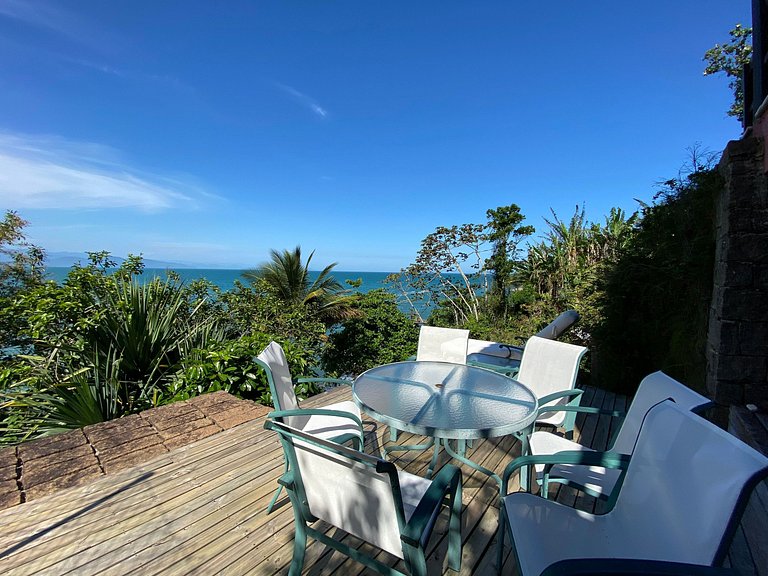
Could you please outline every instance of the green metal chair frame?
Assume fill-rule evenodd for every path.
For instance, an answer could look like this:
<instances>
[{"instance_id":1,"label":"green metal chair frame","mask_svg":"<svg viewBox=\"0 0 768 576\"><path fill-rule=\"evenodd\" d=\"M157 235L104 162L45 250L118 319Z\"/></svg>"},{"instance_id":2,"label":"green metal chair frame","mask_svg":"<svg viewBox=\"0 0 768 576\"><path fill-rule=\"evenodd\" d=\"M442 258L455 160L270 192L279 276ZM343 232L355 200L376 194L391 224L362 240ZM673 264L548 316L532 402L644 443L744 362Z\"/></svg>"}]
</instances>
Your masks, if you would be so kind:
<instances>
[{"instance_id":1,"label":"green metal chair frame","mask_svg":"<svg viewBox=\"0 0 768 576\"><path fill-rule=\"evenodd\" d=\"M283 406L280 400L281 396L277 389L272 368L265 362L257 357L252 358L256 365L263 369L266 375L274 406L278 410L293 409L292 416L297 417L306 417L317 416L327 418L340 418L344 421L348 420L355 424L356 433L349 432L331 436L327 435L328 440L339 443L353 442L359 451L363 451L364 441L364 433L361 420L355 413L338 408L350 403L335 404L321 409L314 409L310 411L299 411L298 406L298 399L296 399L296 406ZM332 378L297 378L297 383L312 382L322 382L340 385L349 385L348 381ZM284 486L279 485L274 494L266 510L267 515L271 513ZM288 470L289 462L284 460L284 470ZM277 343L272 342L270 346ZM282 354L282 348L279 349Z\"/></svg>"},{"instance_id":2,"label":"green metal chair frame","mask_svg":"<svg viewBox=\"0 0 768 576\"><path fill-rule=\"evenodd\" d=\"M563 452L550 456L522 457L511 463L504 472L504 482L519 469L535 462L558 463L565 459L574 464L618 468L626 472L613 509L603 515L590 514L525 492L502 495L497 543L497 570L501 569L505 533L509 530L520 572L525 576L568 574L621 574L620 565L609 565L608 558L627 563L628 570L635 561L638 573L663 574L676 572L653 571L681 568L683 574L706 574L682 569L688 564L721 568L753 489L768 476L768 459L733 436L668 399L653 406L646 414L632 455L581 451ZM651 560L680 565L642 567L641 560Z\"/></svg>"},{"instance_id":3,"label":"green metal chair frame","mask_svg":"<svg viewBox=\"0 0 768 576\"><path fill-rule=\"evenodd\" d=\"M377 510L381 514L394 513L399 528L403 559L409 574L420 576L426 576L426 560L425 547L431 534L438 513L442 505L447 505L450 511L448 539L448 565L452 570L459 571L461 566L461 528L462 486L460 469L452 465L445 465L431 482L409 519L406 516L398 471L394 464L335 443L322 439L289 426L280 420L295 415L295 411L277 411L269 414L264 428L277 432L289 466L278 482L286 488L293 507L295 522L294 550L288 576L299 576L303 567L308 536L315 539L378 572L387 575L402 575L403 573L362 552L328 536L322 531L313 528L311 524L320 519L333 524L328 518L319 518L313 515L306 488L307 479L302 475L301 465L297 453L297 441L306 452L309 444L313 455L317 456L323 453L349 463L349 467L362 466L373 476L382 474L390 484L394 503L394 510ZM302 409L302 414L313 411ZM345 531L344 526L335 526Z\"/></svg>"},{"instance_id":4,"label":"green metal chair frame","mask_svg":"<svg viewBox=\"0 0 768 576\"><path fill-rule=\"evenodd\" d=\"M713 405L712 401L689 388L659 370L643 378L628 410L624 411L608 410L586 406L558 406L542 407L538 413L562 411L570 414L574 417L578 414L585 414L595 416L608 416L620 420L614 428L605 453L630 454L637 439L642 421L647 411L660 402L667 400L674 402L679 406L696 414L701 414ZM533 447L536 437L552 437L552 433L539 431L530 438L531 446L529 454L535 464L545 465L541 479L536 480L541 486L540 495L547 499L549 484L554 483L566 484L596 498L606 500L608 509L613 507L623 475L619 474L616 478L615 489L597 491L590 488L585 478L572 477L560 478L556 472L563 469L561 465L572 465L577 464L578 445L571 441L561 441L562 445L571 447L552 453L535 453ZM520 468L520 488L528 492L528 469ZM591 480L596 485L601 482L597 477ZM558 461L557 454L563 454L563 461ZM502 494L506 493L506 486L502 485ZM603 484L611 485L604 479ZM591 462L590 466L600 466ZM547 460L537 460L541 457Z\"/></svg>"}]
</instances>

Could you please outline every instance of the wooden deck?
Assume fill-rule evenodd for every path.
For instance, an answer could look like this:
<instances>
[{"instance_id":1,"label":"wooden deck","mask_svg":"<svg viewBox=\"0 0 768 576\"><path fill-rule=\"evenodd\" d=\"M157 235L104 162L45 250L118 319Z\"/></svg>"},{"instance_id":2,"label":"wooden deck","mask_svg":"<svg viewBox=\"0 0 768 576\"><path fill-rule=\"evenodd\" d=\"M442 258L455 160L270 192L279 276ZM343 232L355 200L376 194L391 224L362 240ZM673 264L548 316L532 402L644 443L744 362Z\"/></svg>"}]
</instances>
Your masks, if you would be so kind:
<instances>
[{"instance_id":1,"label":"wooden deck","mask_svg":"<svg viewBox=\"0 0 768 576\"><path fill-rule=\"evenodd\" d=\"M0 574L15 575L230 574L285 574L292 555L293 514L286 497L269 517L264 513L282 470L282 452L273 433L263 430L263 417L158 457L146 464L105 477L86 486L71 489L0 512ZM462 526L463 553L461 574L491 574L495 569L495 535L497 524L497 488L495 482L479 472L463 467L464 479ZM370 572L365 567L313 541L308 548L304 573L348 575ZM499 471L520 452L519 443L509 437L476 443L468 455L485 467ZM592 418L577 420L577 432L584 443L603 448L611 434L611 418ZM445 513L431 540L430 573L445 573ZM589 388L582 403L612 409L623 409L627 399ZM425 472L430 454L405 452L397 454L397 465L417 474ZM556 497L562 502L590 511L601 509L593 498L562 488ZM349 388L341 388L307 401L305 407L317 406L351 397ZM388 434L385 427L367 423L367 451L374 452L381 437ZM514 562L507 550L504 573L516 574ZM381 552L380 559L396 565L397 559ZM414 437L401 433L398 443L412 442Z\"/></svg>"}]
</instances>

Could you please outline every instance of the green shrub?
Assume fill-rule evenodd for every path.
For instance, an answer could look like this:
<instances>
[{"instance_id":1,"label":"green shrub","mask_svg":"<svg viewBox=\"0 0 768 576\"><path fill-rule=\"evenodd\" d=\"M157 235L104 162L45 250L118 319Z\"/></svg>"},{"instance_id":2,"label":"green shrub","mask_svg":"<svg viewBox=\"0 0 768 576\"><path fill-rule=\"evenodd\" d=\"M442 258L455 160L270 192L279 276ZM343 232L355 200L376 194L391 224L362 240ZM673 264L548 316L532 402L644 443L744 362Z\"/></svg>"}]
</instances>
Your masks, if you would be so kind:
<instances>
[{"instance_id":1,"label":"green shrub","mask_svg":"<svg viewBox=\"0 0 768 576\"><path fill-rule=\"evenodd\" d=\"M312 363L312 356L310 351L291 341L273 337L263 333L257 333L234 340L212 342L204 349L193 349L181 362L181 368L168 389L167 395L159 402L166 403L186 399L200 394L222 390L242 398L254 400L266 405L273 405L265 373L253 362L253 358L261 352L273 339L278 340L285 352L292 375L301 376L306 374ZM301 397L310 396L319 392L318 388L310 384L300 384L295 388L297 395Z\"/></svg>"},{"instance_id":2,"label":"green shrub","mask_svg":"<svg viewBox=\"0 0 768 576\"><path fill-rule=\"evenodd\" d=\"M356 375L377 365L404 360L415 352L418 339L418 331L413 323L398 307L394 296L381 288L361 295L357 304L363 316L343 321L341 329L334 330L330 335L322 356L322 366L327 372L339 375Z\"/></svg>"},{"instance_id":3,"label":"green shrub","mask_svg":"<svg viewBox=\"0 0 768 576\"><path fill-rule=\"evenodd\" d=\"M625 393L633 393L643 376L661 369L693 388L703 390L706 366L705 351L708 317L712 291L715 243L714 232L715 200L722 187L722 179L715 170L699 169L686 178L667 182L656 203L643 209L643 215L632 241L613 268L606 274L603 289L602 320L595 329L595 375L603 386Z\"/></svg>"}]
</instances>

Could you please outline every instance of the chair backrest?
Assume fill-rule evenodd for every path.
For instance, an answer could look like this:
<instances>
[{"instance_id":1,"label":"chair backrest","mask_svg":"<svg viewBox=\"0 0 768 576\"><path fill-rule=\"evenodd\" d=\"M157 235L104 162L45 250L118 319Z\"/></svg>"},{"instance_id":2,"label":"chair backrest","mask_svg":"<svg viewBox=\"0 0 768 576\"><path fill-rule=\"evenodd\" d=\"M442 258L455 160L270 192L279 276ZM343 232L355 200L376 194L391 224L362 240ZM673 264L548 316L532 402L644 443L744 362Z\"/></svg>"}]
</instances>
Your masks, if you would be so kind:
<instances>
[{"instance_id":1,"label":"chair backrest","mask_svg":"<svg viewBox=\"0 0 768 576\"><path fill-rule=\"evenodd\" d=\"M656 404L666 399L670 399L682 409L699 413L711 405L711 401L660 371L657 371L645 377L641 382L610 450L624 454L632 454L645 414Z\"/></svg>"},{"instance_id":2,"label":"chair backrest","mask_svg":"<svg viewBox=\"0 0 768 576\"><path fill-rule=\"evenodd\" d=\"M557 339L560 335L577 321L580 317L577 311L573 310L567 310L559 315L545 327L534 335L535 336L552 340Z\"/></svg>"},{"instance_id":3,"label":"chair backrest","mask_svg":"<svg viewBox=\"0 0 768 576\"><path fill-rule=\"evenodd\" d=\"M275 410L289 410L299 408L298 400L295 394L292 380L286 357L282 347L277 343L273 341L254 359L266 372Z\"/></svg>"},{"instance_id":4,"label":"chair backrest","mask_svg":"<svg viewBox=\"0 0 768 576\"><path fill-rule=\"evenodd\" d=\"M437 327L423 325L420 330L416 360L421 361L442 361L462 364L466 364L467 349L469 336L469 330Z\"/></svg>"},{"instance_id":5,"label":"chair backrest","mask_svg":"<svg viewBox=\"0 0 768 576\"><path fill-rule=\"evenodd\" d=\"M264 427L278 432L290 469L294 470L297 495L293 504L299 507L304 520L308 522L320 519L381 548L400 558L404 557L400 536L400 525L405 526L405 516L396 467L391 463L311 435L279 422L268 420Z\"/></svg>"},{"instance_id":6,"label":"chair backrest","mask_svg":"<svg viewBox=\"0 0 768 576\"><path fill-rule=\"evenodd\" d=\"M614 533L623 535L617 544L627 549L602 551L604 556L646 558L720 566L754 486L768 474L768 459L730 434L670 401L665 401L648 411L615 506L605 517Z\"/></svg>"},{"instance_id":7,"label":"chair backrest","mask_svg":"<svg viewBox=\"0 0 768 576\"><path fill-rule=\"evenodd\" d=\"M588 348L533 336L526 342L516 380L529 387L539 398L555 392L574 388L581 359L586 352Z\"/></svg>"}]
</instances>

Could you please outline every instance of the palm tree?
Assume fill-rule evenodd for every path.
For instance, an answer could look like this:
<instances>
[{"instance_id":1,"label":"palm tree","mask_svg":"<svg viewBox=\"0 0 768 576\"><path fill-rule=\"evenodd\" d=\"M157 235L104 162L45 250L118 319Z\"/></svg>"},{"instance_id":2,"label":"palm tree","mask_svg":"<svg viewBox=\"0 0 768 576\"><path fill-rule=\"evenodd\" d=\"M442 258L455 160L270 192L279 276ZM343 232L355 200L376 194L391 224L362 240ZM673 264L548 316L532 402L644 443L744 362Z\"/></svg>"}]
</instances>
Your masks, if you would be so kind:
<instances>
[{"instance_id":1,"label":"palm tree","mask_svg":"<svg viewBox=\"0 0 768 576\"><path fill-rule=\"evenodd\" d=\"M314 255L314 250L304 263L302 260L301 247L297 246L293 251L286 250L280 251L270 250L271 261L263 264L257 268L245 271L242 276L254 286L267 292L287 304L316 309L318 319L328 326L335 324L345 319L359 316L360 313L356 306L356 298L337 281L331 274L332 269L336 266L335 262L325 267L314 281L310 280L309 266Z\"/></svg>"}]
</instances>

